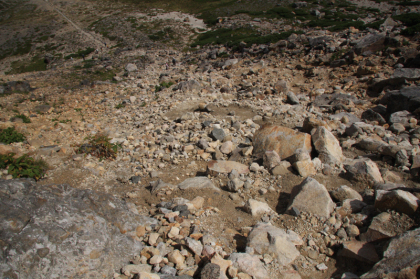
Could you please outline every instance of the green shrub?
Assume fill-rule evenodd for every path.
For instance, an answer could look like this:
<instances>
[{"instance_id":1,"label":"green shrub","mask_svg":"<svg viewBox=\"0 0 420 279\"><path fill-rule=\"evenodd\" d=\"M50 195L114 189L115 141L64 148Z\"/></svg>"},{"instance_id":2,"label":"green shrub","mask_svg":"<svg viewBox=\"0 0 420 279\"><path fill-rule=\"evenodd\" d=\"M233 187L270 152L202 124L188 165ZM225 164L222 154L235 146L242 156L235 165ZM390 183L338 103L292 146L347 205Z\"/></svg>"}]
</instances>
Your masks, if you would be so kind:
<instances>
[{"instance_id":1,"label":"green shrub","mask_svg":"<svg viewBox=\"0 0 420 279\"><path fill-rule=\"evenodd\" d=\"M86 153L99 158L102 159L110 158L115 159L118 148L122 148L119 144L116 144L110 143L110 139L106 136L102 135L94 135L96 136L92 136L85 138L89 141L87 144L83 144L79 147L78 152L79 153Z\"/></svg>"},{"instance_id":2,"label":"green shrub","mask_svg":"<svg viewBox=\"0 0 420 279\"><path fill-rule=\"evenodd\" d=\"M17 132L14 128L15 127L10 127L0 131L0 142L7 144L13 143L16 142L22 142L26 140L26 137L22 134Z\"/></svg>"},{"instance_id":3,"label":"green shrub","mask_svg":"<svg viewBox=\"0 0 420 279\"><path fill-rule=\"evenodd\" d=\"M392 18L400 21L404 23L403 24L407 26L407 28L401 31L401 35L412 36L416 34L416 33L420 32L420 13L407 13L409 14L405 14L394 16Z\"/></svg>"},{"instance_id":4,"label":"green shrub","mask_svg":"<svg viewBox=\"0 0 420 279\"><path fill-rule=\"evenodd\" d=\"M168 88L174 84L173 82L164 82L160 83L160 85L156 85L155 88L155 92L158 92L164 89L164 88Z\"/></svg>"},{"instance_id":5,"label":"green shrub","mask_svg":"<svg viewBox=\"0 0 420 279\"><path fill-rule=\"evenodd\" d=\"M68 59L80 57L86 56L95 51L95 49L90 47L89 47L84 50L78 50L78 52L76 53L71 54L64 57L64 59L68 60Z\"/></svg>"},{"instance_id":6,"label":"green shrub","mask_svg":"<svg viewBox=\"0 0 420 279\"><path fill-rule=\"evenodd\" d=\"M0 169L8 168L8 173L12 175L14 179L15 178L23 177L32 178L38 180L44 176L45 171L49 168L45 161L41 160L35 160L27 155L25 153L22 157L14 158L15 153L11 153L6 155L0 155Z\"/></svg>"},{"instance_id":7,"label":"green shrub","mask_svg":"<svg viewBox=\"0 0 420 279\"><path fill-rule=\"evenodd\" d=\"M116 104L115 108L118 109L125 107L125 105L121 103L117 105Z\"/></svg>"},{"instance_id":8,"label":"green shrub","mask_svg":"<svg viewBox=\"0 0 420 279\"><path fill-rule=\"evenodd\" d=\"M30 118L25 115L21 114L16 115L13 117L18 118L19 118L23 120L23 123L31 123L31 122Z\"/></svg>"}]
</instances>

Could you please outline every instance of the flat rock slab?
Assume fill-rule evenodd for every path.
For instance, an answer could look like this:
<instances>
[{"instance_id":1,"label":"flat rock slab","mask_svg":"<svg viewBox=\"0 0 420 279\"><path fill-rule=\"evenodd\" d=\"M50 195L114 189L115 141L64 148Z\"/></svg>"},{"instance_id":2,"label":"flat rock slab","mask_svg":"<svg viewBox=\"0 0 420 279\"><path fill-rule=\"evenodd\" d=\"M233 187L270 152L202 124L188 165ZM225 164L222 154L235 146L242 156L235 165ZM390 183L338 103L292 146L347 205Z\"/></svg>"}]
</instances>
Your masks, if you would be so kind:
<instances>
[{"instance_id":1,"label":"flat rock slab","mask_svg":"<svg viewBox=\"0 0 420 279\"><path fill-rule=\"evenodd\" d=\"M209 178L205 177L196 177L192 178L189 178L178 184L178 188L182 190L191 189L206 189L204 188L212 189L218 191L220 191L220 189L214 185L214 184Z\"/></svg>"},{"instance_id":2,"label":"flat rock slab","mask_svg":"<svg viewBox=\"0 0 420 279\"><path fill-rule=\"evenodd\" d=\"M412 86L410 87L406 87L401 89L397 91L392 91L388 93L382 98L381 103L387 106L387 113L390 114L394 112L406 110L410 112L413 112L420 107L420 87L416 86Z\"/></svg>"},{"instance_id":3,"label":"flat rock slab","mask_svg":"<svg viewBox=\"0 0 420 279\"><path fill-rule=\"evenodd\" d=\"M239 272L243 272L248 274L252 276L257 279L267 279L271 278L268 274L268 273L263 264L258 257L258 256L245 253L232 253L229 258L229 259L232 263L233 266L237 268Z\"/></svg>"},{"instance_id":4,"label":"flat rock slab","mask_svg":"<svg viewBox=\"0 0 420 279\"><path fill-rule=\"evenodd\" d=\"M377 253L373 244L354 240L351 241L343 243L343 250L341 250L339 255L345 257L353 258L360 261L365 262L375 263L379 261L379 257Z\"/></svg>"},{"instance_id":5,"label":"flat rock slab","mask_svg":"<svg viewBox=\"0 0 420 279\"><path fill-rule=\"evenodd\" d=\"M244 174L249 172L249 168L245 165L237 162L231 161L212 160L208 163L207 170L208 173L215 176L221 173L229 174L232 170L236 170L239 174Z\"/></svg>"},{"instance_id":6,"label":"flat rock slab","mask_svg":"<svg viewBox=\"0 0 420 279\"><path fill-rule=\"evenodd\" d=\"M415 229L415 230L406 232L403 234L393 239L384 253L383 259L376 264L369 272L361 276L361 278L383 278L384 273L387 278L416 278L418 274L418 267L420 264L420 229Z\"/></svg>"},{"instance_id":7,"label":"flat rock slab","mask_svg":"<svg viewBox=\"0 0 420 279\"><path fill-rule=\"evenodd\" d=\"M371 160L367 158L357 159L351 160L344 164L344 168L349 176L350 180L354 180L368 183L369 185L373 185L377 183L384 183L382 176L376 164Z\"/></svg>"},{"instance_id":8,"label":"flat rock slab","mask_svg":"<svg viewBox=\"0 0 420 279\"><path fill-rule=\"evenodd\" d=\"M420 78L420 69L412 68L397 68L394 73L391 77L392 78L401 78L412 81L413 80L419 80Z\"/></svg>"},{"instance_id":9,"label":"flat rock slab","mask_svg":"<svg viewBox=\"0 0 420 279\"><path fill-rule=\"evenodd\" d=\"M271 150L276 151L282 160L287 159L293 155L297 149L302 148L304 151L311 152L312 149L311 144L311 137L309 134L298 132L289 128L281 126L269 125L265 125L255 133L253 141L253 147L254 145L253 153L258 157L262 158L265 151Z\"/></svg>"},{"instance_id":10,"label":"flat rock slab","mask_svg":"<svg viewBox=\"0 0 420 279\"><path fill-rule=\"evenodd\" d=\"M43 186L29 180L0 180L0 241L2 245L2 263L0 267L0 278L35 278L45 278L40 275L50 278L110 278L143 249L144 245L134 240L130 235L135 234L138 226L157 224L157 220L133 213L125 202L110 195L87 190L75 189L65 184Z\"/></svg>"},{"instance_id":11,"label":"flat rock slab","mask_svg":"<svg viewBox=\"0 0 420 279\"><path fill-rule=\"evenodd\" d=\"M396 210L396 211L410 215L415 213L420 203L419 199L415 196L409 192L402 190L394 190L390 191L382 190L377 190L375 200L375 208L376 208L382 211L391 210Z\"/></svg>"}]
</instances>

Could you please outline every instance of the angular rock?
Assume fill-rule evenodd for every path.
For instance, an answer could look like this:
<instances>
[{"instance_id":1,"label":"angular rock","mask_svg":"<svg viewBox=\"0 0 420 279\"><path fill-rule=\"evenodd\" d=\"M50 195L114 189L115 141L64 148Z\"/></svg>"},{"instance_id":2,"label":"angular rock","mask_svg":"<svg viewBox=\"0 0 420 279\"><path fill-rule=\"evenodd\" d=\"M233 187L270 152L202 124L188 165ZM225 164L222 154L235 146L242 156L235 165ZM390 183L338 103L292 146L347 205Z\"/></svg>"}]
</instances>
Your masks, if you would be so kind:
<instances>
[{"instance_id":1,"label":"angular rock","mask_svg":"<svg viewBox=\"0 0 420 279\"><path fill-rule=\"evenodd\" d=\"M420 230L419 228L412 231L408 231L392 240L384 253L382 260L377 263L370 271L360 277L366 279L371 278L418 278L418 271L420 264Z\"/></svg>"},{"instance_id":2,"label":"angular rock","mask_svg":"<svg viewBox=\"0 0 420 279\"><path fill-rule=\"evenodd\" d=\"M253 199L249 199L246 203L244 207L245 211L249 213L253 216L257 216L261 214L268 213L270 214L275 212L269 207L269 206L267 203L258 201Z\"/></svg>"},{"instance_id":3,"label":"angular rock","mask_svg":"<svg viewBox=\"0 0 420 279\"><path fill-rule=\"evenodd\" d=\"M191 91L192 92L196 92L200 90L201 88L201 87L200 83L194 80L187 80L189 81L184 81L179 83L175 88L176 89L180 90L183 92L187 92Z\"/></svg>"},{"instance_id":4,"label":"angular rock","mask_svg":"<svg viewBox=\"0 0 420 279\"><path fill-rule=\"evenodd\" d=\"M110 278L136 254L139 254L143 247L141 243L133 240L128 234L135 234L137 226L157 224L157 220L132 213L125 202L110 195L87 190L81 190L73 188L65 184L43 186L28 180L0 180L0 213L1 242L4 246L2 263L0 269L0 278L30 278L36 275L44 274L48 277L67 278L74 278L82 275L92 278Z\"/></svg>"},{"instance_id":5,"label":"angular rock","mask_svg":"<svg viewBox=\"0 0 420 279\"><path fill-rule=\"evenodd\" d=\"M243 272L248 274L252 276L257 279L270 279L271 277L269 276L267 271L262 263L257 256L255 256L245 253L232 253L229 258L229 259L232 263L233 266L237 268L239 272Z\"/></svg>"},{"instance_id":6,"label":"angular rock","mask_svg":"<svg viewBox=\"0 0 420 279\"><path fill-rule=\"evenodd\" d=\"M320 126L312 135L312 141L316 149L319 154L319 158L323 163L328 164L339 165L343 161L344 157L339 143L335 136L324 127Z\"/></svg>"},{"instance_id":7,"label":"angular rock","mask_svg":"<svg viewBox=\"0 0 420 279\"><path fill-rule=\"evenodd\" d=\"M222 129L216 128L212 130L211 134L210 134L212 138L216 140L223 141L223 139L224 139L226 135L224 130Z\"/></svg>"},{"instance_id":8,"label":"angular rock","mask_svg":"<svg viewBox=\"0 0 420 279\"><path fill-rule=\"evenodd\" d=\"M276 152L283 159L287 159L294 154L296 149L301 148L311 153L311 136L308 134L297 132L291 129L285 127L272 125L265 125L255 133L253 141L253 147L254 145L253 154L261 158L262 158L265 151L272 150Z\"/></svg>"},{"instance_id":9,"label":"angular rock","mask_svg":"<svg viewBox=\"0 0 420 279\"><path fill-rule=\"evenodd\" d=\"M398 123L403 125L403 126L407 128L410 127L410 119L416 117L408 111L404 110L405 111L400 111L392 113L390 116L389 122L393 124Z\"/></svg>"},{"instance_id":10,"label":"angular rock","mask_svg":"<svg viewBox=\"0 0 420 279\"><path fill-rule=\"evenodd\" d=\"M384 212L374 217L367 231L361 235L360 239L363 241L370 242L381 240L393 237L397 234L397 232L391 224L391 214L387 213L388 212Z\"/></svg>"},{"instance_id":11,"label":"angular rock","mask_svg":"<svg viewBox=\"0 0 420 279\"><path fill-rule=\"evenodd\" d=\"M281 159L279 155L278 155L276 151L265 151L263 158L263 164L266 169L270 170L279 165L280 165L281 161Z\"/></svg>"},{"instance_id":12,"label":"angular rock","mask_svg":"<svg viewBox=\"0 0 420 279\"><path fill-rule=\"evenodd\" d=\"M172 184L164 182L163 180L159 179L159 180L151 182L150 184L152 187L151 192L152 194L156 193L160 191L164 191L171 190L175 189L176 186Z\"/></svg>"},{"instance_id":13,"label":"angular rock","mask_svg":"<svg viewBox=\"0 0 420 279\"><path fill-rule=\"evenodd\" d=\"M363 201L363 199L361 195L358 192L351 188L345 185L343 185L336 189L331 192L331 196L336 200L341 202L347 199L356 199L362 201Z\"/></svg>"},{"instance_id":14,"label":"angular rock","mask_svg":"<svg viewBox=\"0 0 420 279\"><path fill-rule=\"evenodd\" d=\"M374 34L376 33L370 33L358 41L354 48L355 53L359 55L368 51L374 52L380 50L385 47L384 43L385 43L386 34L384 33Z\"/></svg>"},{"instance_id":15,"label":"angular rock","mask_svg":"<svg viewBox=\"0 0 420 279\"><path fill-rule=\"evenodd\" d=\"M388 145L387 143L379 139L375 138L367 137L368 138L364 138L356 144L357 147L364 150L373 151L377 151L381 148L383 148Z\"/></svg>"},{"instance_id":16,"label":"angular rock","mask_svg":"<svg viewBox=\"0 0 420 279\"><path fill-rule=\"evenodd\" d=\"M390 77L395 79L398 78L403 79L411 81L418 80L420 79L420 69L414 68L397 68L394 72L394 74Z\"/></svg>"},{"instance_id":17,"label":"angular rock","mask_svg":"<svg viewBox=\"0 0 420 279\"><path fill-rule=\"evenodd\" d=\"M137 71L137 69L138 69L136 65L131 63L128 63L125 68L126 71L129 72Z\"/></svg>"},{"instance_id":18,"label":"angular rock","mask_svg":"<svg viewBox=\"0 0 420 279\"><path fill-rule=\"evenodd\" d=\"M419 177L420 175L420 155L415 155L417 156L413 156L413 161L410 172L412 176L417 177Z\"/></svg>"},{"instance_id":19,"label":"angular rock","mask_svg":"<svg viewBox=\"0 0 420 279\"><path fill-rule=\"evenodd\" d=\"M300 175L305 178L312 175L315 175L317 172L312 161L310 160L301 160L303 161L298 161L294 163L293 162L293 166L299 174Z\"/></svg>"},{"instance_id":20,"label":"angular rock","mask_svg":"<svg viewBox=\"0 0 420 279\"><path fill-rule=\"evenodd\" d=\"M356 159L344 164L344 168L349 176L350 180L354 180L368 183L369 185L373 185L377 183L382 183L384 182L382 178L381 174L377 166L374 162L369 159L365 158Z\"/></svg>"},{"instance_id":21,"label":"angular rock","mask_svg":"<svg viewBox=\"0 0 420 279\"><path fill-rule=\"evenodd\" d=\"M344 242L343 245L343 250L340 251L339 255L345 257L353 258L362 262L364 262L375 263L379 261L379 257L375 249L375 246L372 244L355 240L351 240L353 241Z\"/></svg>"},{"instance_id":22,"label":"angular rock","mask_svg":"<svg viewBox=\"0 0 420 279\"><path fill-rule=\"evenodd\" d=\"M420 202L418 198L409 192L402 190L395 190L389 191L381 190L377 190L375 198L375 208L376 208L382 211L391 210L395 210L399 212L404 213L408 215L414 214L418 208Z\"/></svg>"},{"instance_id":23,"label":"angular rock","mask_svg":"<svg viewBox=\"0 0 420 279\"><path fill-rule=\"evenodd\" d=\"M290 104L295 105L299 104L299 100L295 94L293 92L289 91L287 93L287 102Z\"/></svg>"},{"instance_id":24,"label":"angular rock","mask_svg":"<svg viewBox=\"0 0 420 279\"><path fill-rule=\"evenodd\" d=\"M220 266L216 264L212 263L207 263L202 269L200 274L202 279L219 279L220 277Z\"/></svg>"},{"instance_id":25,"label":"angular rock","mask_svg":"<svg viewBox=\"0 0 420 279\"><path fill-rule=\"evenodd\" d=\"M274 175L284 175L291 172L290 171L291 163L287 161L281 161L279 165L272 169L271 172Z\"/></svg>"},{"instance_id":26,"label":"angular rock","mask_svg":"<svg viewBox=\"0 0 420 279\"><path fill-rule=\"evenodd\" d=\"M385 94L381 101L381 103L387 106L387 113L390 114L394 112L407 110L412 113L420 107L420 87L416 86L412 86L410 87L405 87L400 90L396 91L391 91Z\"/></svg>"},{"instance_id":27,"label":"angular rock","mask_svg":"<svg viewBox=\"0 0 420 279\"><path fill-rule=\"evenodd\" d=\"M227 174L235 170L240 174L245 174L249 172L249 168L245 165L237 162L231 161L219 161L221 160L213 161L215 160L208 162L207 168L207 172L211 175L217 176L219 173L223 173Z\"/></svg>"},{"instance_id":28,"label":"angular rock","mask_svg":"<svg viewBox=\"0 0 420 279\"><path fill-rule=\"evenodd\" d=\"M328 218L333 211L335 207L334 203L331 199L327 190L324 185L320 184L315 179L308 177L300 185L293 187L291 194L291 198L287 210L290 211L293 207L301 211L307 212L322 217Z\"/></svg>"},{"instance_id":29,"label":"angular rock","mask_svg":"<svg viewBox=\"0 0 420 279\"><path fill-rule=\"evenodd\" d=\"M121 273L125 274L127 276L138 274L141 272L151 272L151 266L147 264L132 264L124 266L121 270Z\"/></svg>"},{"instance_id":30,"label":"angular rock","mask_svg":"<svg viewBox=\"0 0 420 279\"><path fill-rule=\"evenodd\" d=\"M382 117L382 115L378 113L371 109L369 109L362 113L362 119L364 119L370 121L376 121L381 125L382 125L386 124L386 120Z\"/></svg>"},{"instance_id":31,"label":"angular rock","mask_svg":"<svg viewBox=\"0 0 420 279\"><path fill-rule=\"evenodd\" d=\"M252 230L249 235L247 241L247 247L253 248L255 252L261 255L268 254L276 256L279 264L283 266L292 263L300 254L294 245L302 245L303 241L297 234L291 231L287 232L270 224L264 223L257 223Z\"/></svg>"},{"instance_id":32,"label":"angular rock","mask_svg":"<svg viewBox=\"0 0 420 279\"><path fill-rule=\"evenodd\" d=\"M238 178L233 178L235 179L230 180L227 185L228 190L232 192L238 192L242 187L243 189L244 182Z\"/></svg>"},{"instance_id":33,"label":"angular rock","mask_svg":"<svg viewBox=\"0 0 420 279\"><path fill-rule=\"evenodd\" d=\"M188 178L179 184L178 183L178 188L182 190L191 189L206 189L204 188L211 189L216 191L220 191L220 189L214 185L214 184L209 178L205 177L194 177L192 178Z\"/></svg>"},{"instance_id":34,"label":"angular rock","mask_svg":"<svg viewBox=\"0 0 420 279\"><path fill-rule=\"evenodd\" d=\"M232 266L232 261L230 260L224 260L220 255L216 253L212 258L211 261L211 263L218 265L220 268L220 279L228 279L227 275L226 275L228 267Z\"/></svg>"}]
</instances>

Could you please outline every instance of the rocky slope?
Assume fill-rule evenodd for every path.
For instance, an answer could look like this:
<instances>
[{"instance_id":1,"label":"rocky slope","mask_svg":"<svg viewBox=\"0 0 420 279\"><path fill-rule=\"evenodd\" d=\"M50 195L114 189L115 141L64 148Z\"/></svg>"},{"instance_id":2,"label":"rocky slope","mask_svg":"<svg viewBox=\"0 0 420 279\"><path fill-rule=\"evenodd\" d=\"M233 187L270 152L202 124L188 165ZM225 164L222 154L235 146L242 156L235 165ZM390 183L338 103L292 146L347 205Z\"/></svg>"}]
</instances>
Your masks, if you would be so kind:
<instances>
[{"instance_id":1,"label":"rocky slope","mask_svg":"<svg viewBox=\"0 0 420 279\"><path fill-rule=\"evenodd\" d=\"M419 266L418 251L419 168L420 58L417 36L401 36L404 24L389 18L377 30L349 28L336 32L314 28L303 28L304 32L291 33L286 39L269 44L211 45L183 51L178 48L160 47L164 42L148 44L149 36L137 48L129 47L142 38L140 33L129 38L121 37L128 45L109 49L104 47L81 58L54 60L47 71L2 76L0 129L13 127L27 137L25 142L0 145L0 154L26 154L46 161L50 167L45 177L36 182L14 179L8 169L1 170L0 190L2 254L0 268L1 277L18 278L98 277L115 278L400 278L416 278ZM94 156L91 138L98 135L109 137L111 143L120 146L114 158L105 159ZM255 19L251 23L259 26L262 37L269 30L284 32L296 28L295 23ZM245 27L251 20L248 14L222 18L215 28ZM115 23L115 33L124 34L121 17L102 18L102 24ZM182 21L173 21L181 32L192 32ZM397 12L417 12L416 7L404 10L394 6ZM17 114L28 116L32 123L25 123ZM368 1L359 5L377 5Z\"/></svg>"}]
</instances>

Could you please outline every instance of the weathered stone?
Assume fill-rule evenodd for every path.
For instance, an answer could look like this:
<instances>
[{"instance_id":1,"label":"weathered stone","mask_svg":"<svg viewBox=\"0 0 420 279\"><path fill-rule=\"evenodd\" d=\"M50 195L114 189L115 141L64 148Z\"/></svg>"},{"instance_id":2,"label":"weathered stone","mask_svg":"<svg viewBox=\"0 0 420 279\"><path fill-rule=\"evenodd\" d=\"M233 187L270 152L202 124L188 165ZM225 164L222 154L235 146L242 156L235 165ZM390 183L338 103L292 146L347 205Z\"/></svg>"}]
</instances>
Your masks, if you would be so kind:
<instances>
[{"instance_id":1,"label":"weathered stone","mask_svg":"<svg viewBox=\"0 0 420 279\"><path fill-rule=\"evenodd\" d=\"M362 140L358 142L356 146L361 149L371 151L378 151L379 149L384 147L388 145L387 143L379 139L375 138L367 137L368 138L363 138Z\"/></svg>"},{"instance_id":2,"label":"weathered stone","mask_svg":"<svg viewBox=\"0 0 420 279\"><path fill-rule=\"evenodd\" d=\"M369 185L373 185L377 183L384 183L380 172L377 166L374 162L369 159L365 158L356 159L344 164L344 167L350 179L353 180L364 182L368 183Z\"/></svg>"},{"instance_id":3,"label":"weathered stone","mask_svg":"<svg viewBox=\"0 0 420 279\"><path fill-rule=\"evenodd\" d=\"M201 88L201 87L200 83L195 80L189 80L187 81L183 81L178 84L174 89L177 89L182 91L183 92L196 92L200 90Z\"/></svg>"},{"instance_id":4,"label":"weathered stone","mask_svg":"<svg viewBox=\"0 0 420 279\"><path fill-rule=\"evenodd\" d=\"M293 262L300 254L294 245L302 245L303 241L297 234L291 231L287 232L283 230L266 223L257 223L252 230L249 235L247 241L247 246L253 248L255 252L261 255L266 254L274 254L277 258L279 265L287 265Z\"/></svg>"},{"instance_id":5,"label":"weathered stone","mask_svg":"<svg viewBox=\"0 0 420 279\"><path fill-rule=\"evenodd\" d=\"M306 178L307 177L313 175L314 175L317 173L313 163L311 160L304 160L302 161L298 161L294 163L293 162L293 166L301 176Z\"/></svg>"},{"instance_id":6,"label":"weathered stone","mask_svg":"<svg viewBox=\"0 0 420 279\"><path fill-rule=\"evenodd\" d=\"M127 276L138 274L141 272L150 272L151 270L151 266L146 264L131 264L125 266L121 269L121 273L125 274Z\"/></svg>"},{"instance_id":7,"label":"weathered stone","mask_svg":"<svg viewBox=\"0 0 420 279\"><path fill-rule=\"evenodd\" d=\"M201 256L201 255L203 248L203 244L202 246L201 242L189 237L187 237L185 238L186 244L196 255Z\"/></svg>"},{"instance_id":8,"label":"weathered stone","mask_svg":"<svg viewBox=\"0 0 420 279\"><path fill-rule=\"evenodd\" d=\"M395 79L398 78L403 79L411 81L418 80L420 79L420 69L412 68L397 68L394 72L394 74L390 77Z\"/></svg>"},{"instance_id":9,"label":"weathered stone","mask_svg":"<svg viewBox=\"0 0 420 279\"><path fill-rule=\"evenodd\" d=\"M376 33L370 33L358 41L354 48L354 51L359 55L368 51L374 52L382 49L385 45L384 46L386 35L385 33L374 34Z\"/></svg>"},{"instance_id":10,"label":"weathered stone","mask_svg":"<svg viewBox=\"0 0 420 279\"><path fill-rule=\"evenodd\" d=\"M420 229L415 229L415 230L406 232L392 240L384 253L382 260L377 263L369 272L362 275L361 278L367 279L370 278L418 278L418 271L420 264Z\"/></svg>"},{"instance_id":11,"label":"weathered stone","mask_svg":"<svg viewBox=\"0 0 420 279\"><path fill-rule=\"evenodd\" d=\"M382 211L385 211L390 209L393 210L410 215L415 213L419 205L420 201L417 197L410 193L406 191L402 190L395 190L389 191L381 190L377 190L375 200L375 208L376 208Z\"/></svg>"},{"instance_id":12,"label":"weathered stone","mask_svg":"<svg viewBox=\"0 0 420 279\"><path fill-rule=\"evenodd\" d=\"M280 165L277 166L271 170L271 173L274 175L284 175L288 173L290 173L291 163L287 161L281 161Z\"/></svg>"},{"instance_id":13,"label":"weathered stone","mask_svg":"<svg viewBox=\"0 0 420 279\"><path fill-rule=\"evenodd\" d=\"M234 168L239 174L245 174L249 172L249 168L247 166L237 162L231 161L223 161L217 160L219 161L210 161L207 166L207 172L211 175L217 176L219 173L223 173L227 174L231 172Z\"/></svg>"},{"instance_id":14,"label":"weathered stone","mask_svg":"<svg viewBox=\"0 0 420 279\"><path fill-rule=\"evenodd\" d=\"M243 189L244 182L238 178L233 178L235 179L230 180L227 185L228 190L232 192L238 192L242 187Z\"/></svg>"},{"instance_id":15,"label":"weathered stone","mask_svg":"<svg viewBox=\"0 0 420 279\"><path fill-rule=\"evenodd\" d=\"M276 151L265 151L264 153L263 160L263 164L266 169L270 170L279 165L280 165L281 161L281 159L279 155L278 155Z\"/></svg>"},{"instance_id":16,"label":"weathered stone","mask_svg":"<svg viewBox=\"0 0 420 279\"><path fill-rule=\"evenodd\" d=\"M345 257L353 258L360 261L365 262L375 263L379 261L379 257L376 252L375 247L373 244L368 243L355 240L351 240L353 241L344 242L343 245L343 250L340 251L339 255Z\"/></svg>"},{"instance_id":17,"label":"weathered stone","mask_svg":"<svg viewBox=\"0 0 420 279\"><path fill-rule=\"evenodd\" d=\"M381 101L381 103L387 106L387 113L390 114L394 112L406 110L413 113L417 109L420 107L420 87L416 86L412 86L410 87L405 87L398 91L391 91L385 94Z\"/></svg>"},{"instance_id":18,"label":"weathered stone","mask_svg":"<svg viewBox=\"0 0 420 279\"><path fill-rule=\"evenodd\" d=\"M287 81L283 80L279 80L279 82L278 80L274 87L277 92L280 93L284 93L288 92L289 88L288 87Z\"/></svg>"},{"instance_id":19,"label":"weathered stone","mask_svg":"<svg viewBox=\"0 0 420 279\"><path fill-rule=\"evenodd\" d=\"M280 158L286 159L293 155L296 149L301 148L310 152L311 150L311 136L308 134L300 133L288 128L280 126L269 125L265 125L255 133L253 143L254 148L253 153L258 157L263 157L264 152L270 150L276 151Z\"/></svg>"},{"instance_id":20,"label":"weathered stone","mask_svg":"<svg viewBox=\"0 0 420 279\"><path fill-rule=\"evenodd\" d=\"M415 117L414 115L409 112L405 110L403 111L401 111L395 112L390 115L389 122L393 124L395 123L399 123L403 125L405 127L410 127L410 119Z\"/></svg>"},{"instance_id":21,"label":"weathered stone","mask_svg":"<svg viewBox=\"0 0 420 279\"><path fill-rule=\"evenodd\" d=\"M291 198L287 210L290 211L292 207L296 208L300 211L308 212L322 217L328 218L333 211L335 206L334 202L331 199L328 192L324 186L314 179L308 177L300 185L293 187L291 194Z\"/></svg>"},{"instance_id":22,"label":"weathered stone","mask_svg":"<svg viewBox=\"0 0 420 279\"><path fill-rule=\"evenodd\" d=\"M331 192L331 196L336 200L341 202L347 199L356 199L362 201L363 201L363 199L361 195L358 192L351 188L345 185L343 185L336 189Z\"/></svg>"},{"instance_id":23,"label":"weathered stone","mask_svg":"<svg viewBox=\"0 0 420 279\"><path fill-rule=\"evenodd\" d=\"M362 113L362 119L364 119L370 121L376 121L381 125L382 125L386 124L386 120L382 117L382 115L378 113L371 109L369 109Z\"/></svg>"},{"instance_id":24,"label":"weathered stone","mask_svg":"<svg viewBox=\"0 0 420 279\"><path fill-rule=\"evenodd\" d=\"M216 264L212 263L207 263L202 269L200 274L202 279L217 279L221 278L220 273L220 266Z\"/></svg>"},{"instance_id":25,"label":"weathered stone","mask_svg":"<svg viewBox=\"0 0 420 279\"><path fill-rule=\"evenodd\" d=\"M323 126L329 130L331 130L330 129L328 125L325 121L317 119L318 118L306 117L303 123L302 131L306 133L311 133L311 131L315 128L319 128L317 127Z\"/></svg>"},{"instance_id":26,"label":"weathered stone","mask_svg":"<svg viewBox=\"0 0 420 279\"><path fill-rule=\"evenodd\" d=\"M295 105L299 104L299 100L293 92L289 91L287 93L287 102L293 105Z\"/></svg>"},{"instance_id":27,"label":"weathered stone","mask_svg":"<svg viewBox=\"0 0 420 279\"><path fill-rule=\"evenodd\" d=\"M244 207L245 211L249 213L253 216L255 216L266 213L274 213L274 212L269 206L267 203L258 201L253 199L249 199L246 203Z\"/></svg>"},{"instance_id":28,"label":"weathered stone","mask_svg":"<svg viewBox=\"0 0 420 279\"><path fill-rule=\"evenodd\" d=\"M159 180L151 182L150 185L152 186L151 193L153 194L162 191L172 190L175 189L176 186L172 184L164 182L163 180L159 179Z\"/></svg>"},{"instance_id":29,"label":"weathered stone","mask_svg":"<svg viewBox=\"0 0 420 279\"><path fill-rule=\"evenodd\" d=\"M360 239L363 241L370 242L390 238L396 235L397 232L396 232L391 224L391 216L388 212L384 212L374 217L367 231L361 235Z\"/></svg>"},{"instance_id":30,"label":"weathered stone","mask_svg":"<svg viewBox=\"0 0 420 279\"><path fill-rule=\"evenodd\" d=\"M411 172L411 175L415 177L419 177L420 175L420 155L415 155L417 156L413 156L413 161L410 172Z\"/></svg>"},{"instance_id":31,"label":"weathered stone","mask_svg":"<svg viewBox=\"0 0 420 279\"><path fill-rule=\"evenodd\" d=\"M125 68L126 71L129 72L137 71L137 69L138 69L136 65L131 63L128 63Z\"/></svg>"},{"instance_id":32,"label":"weathered stone","mask_svg":"<svg viewBox=\"0 0 420 279\"><path fill-rule=\"evenodd\" d=\"M225 131L222 129L221 129L216 128L212 130L210 135L211 135L212 138L216 140L223 141L223 140L226 136Z\"/></svg>"},{"instance_id":33,"label":"weathered stone","mask_svg":"<svg viewBox=\"0 0 420 279\"><path fill-rule=\"evenodd\" d=\"M177 265L183 265L184 263L184 256L178 251L180 250L174 250L173 252L169 253L167 257L169 261Z\"/></svg>"},{"instance_id":34,"label":"weathered stone","mask_svg":"<svg viewBox=\"0 0 420 279\"><path fill-rule=\"evenodd\" d=\"M43 186L28 180L0 180L0 212L1 242L7 247L13 247L13 251L8 249L4 250L4 256L7 261L1 263L0 278L29 278L37 274L43 274L48 277L66 278L77 277L81 275L93 278L110 278L118 270L128 262L134 254L139 254L143 247L141 243L133 240L127 232L134 234L138 225L144 225L157 224L157 220L132 213L125 202L110 195L87 190L81 190L73 188L65 184Z\"/></svg>"},{"instance_id":35,"label":"weathered stone","mask_svg":"<svg viewBox=\"0 0 420 279\"><path fill-rule=\"evenodd\" d=\"M178 188L182 190L193 189L211 189L216 191L220 191L220 189L214 185L214 184L209 178L205 177L201 177L197 176L198 177L188 178L179 184L178 183Z\"/></svg>"},{"instance_id":36,"label":"weathered stone","mask_svg":"<svg viewBox=\"0 0 420 279\"><path fill-rule=\"evenodd\" d=\"M239 272L243 272L255 277L257 279L270 279L270 276L269 276L267 271L262 263L257 256L255 256L245 253L232 253L229 258L229 259L232 263L233 266L237 268Z\"/></svg>"},{"instance_id":37,"label":"weathered stone","mask_svg":"<svg viewBox=\"0 0 420 279\"><path fill-rule=\"evenodd\" d=\"M233 143L231 141L227 141L225 142L224 142L220 148L220 151L224 154L230 154L233 150Z\"/></svg>"},{"instance_id":38,"label":"weathered stone","mask_svg":"<svg viewBox=\"0 0 420 279\"><path fill-rule=\"evenodd\" d=\"M335 136L324 127L320 126L312 135L312 140L316 150L319 154L319 158L323 163L328 164L332 164L336 165L341 163L343 161L344 157L339 143Z\"/></svg>"},{"instance_id":39,"label":"weathered stone","mask_svg":"<svg viewBox=\"0 0 420 279\"><path fill-rule=\"evenodd\" d=\"M212 257L211 262L212 263L218 265L220 268L220 279L226 279L228 278L226 274L229 267L232 266L232 262L230 259L226 260L225 260L217 253Z\"/></svg>"}]
</instances>

